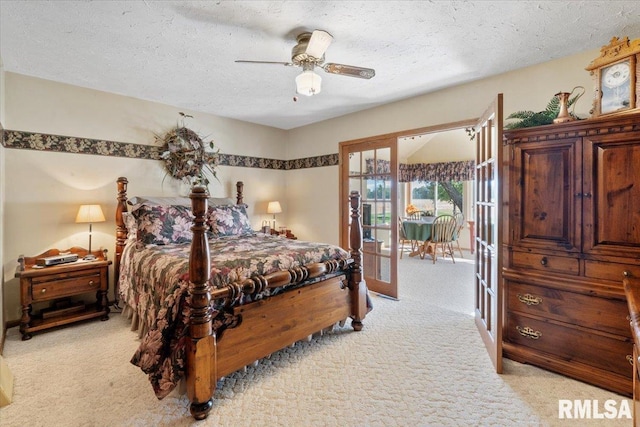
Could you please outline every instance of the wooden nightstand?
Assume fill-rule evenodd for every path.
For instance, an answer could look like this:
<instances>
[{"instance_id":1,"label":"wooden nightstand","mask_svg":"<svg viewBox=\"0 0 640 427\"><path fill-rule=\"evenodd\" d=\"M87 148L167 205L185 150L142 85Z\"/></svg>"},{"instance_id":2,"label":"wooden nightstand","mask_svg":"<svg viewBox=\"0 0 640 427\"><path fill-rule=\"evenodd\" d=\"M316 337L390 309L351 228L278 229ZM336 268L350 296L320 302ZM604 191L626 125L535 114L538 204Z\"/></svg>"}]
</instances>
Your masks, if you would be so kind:
<instances>
[{"instance_id":1,"label":"wooden nightstand","mask_svg":"<svg viewBox=\"0 0 640 427\"><path fill-rule=\"evenodd\" d=\"M297 240L297 237L292 233L290 229L283 229L279 230L271 229L270 232L273 235L279 235L288 238L288 239Z\"/></svg>"},{"instance_id":2,"label":"wooden nightstand","mask_svg":"<svg viewBox=\"0 0 640 427\"><path fill-rule=\"evenodd\" d=\"M101 251L91 251L97 258L91 261L86 261L82 259L88 253L86 249L75 247L65 251L52 249L35 257L19 257L20 265L17 270L15 276L20 279L22 314L20 326L23 341L31 338L31 333L70 323L98 317L107 321L109 312L107 295L108 287L108 267L112 262L106 259L106 254ZM38 267L36 259L67 253L78 254L78 261L46 267ZM96 302L91 304L85 304L80 301L72 302L70 297L84 294L96 291ZM50 308L44 308L36 315L32 313L32 303L38 303L52 301Z\"/></svg>"},{"instance_id":3,"label":"wooden nightstand","mask_svg":"<svg viewBox=\"0 0 640 427\"><path fill-rule=\"evenodd\" d=\"M292 233L290 229L282 228L278 230L267 226L263 226L260 231L267 234L274 235L278 235L289 239L296 240L297 240L297 237Z\"/></svg>"}]
</instances>

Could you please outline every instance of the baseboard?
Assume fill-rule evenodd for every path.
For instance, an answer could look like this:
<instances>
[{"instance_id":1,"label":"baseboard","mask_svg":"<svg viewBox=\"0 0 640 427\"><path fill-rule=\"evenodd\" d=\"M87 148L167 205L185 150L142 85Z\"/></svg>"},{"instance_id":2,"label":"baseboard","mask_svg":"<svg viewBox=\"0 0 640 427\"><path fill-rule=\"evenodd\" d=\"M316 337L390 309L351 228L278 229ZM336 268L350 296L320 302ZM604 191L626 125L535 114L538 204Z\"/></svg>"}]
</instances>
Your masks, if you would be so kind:
<instances>
[{"instance_id":1,"label":"baseboard","mask_svg":"<svg viewBox=\"0 0 640 427\"><path fill-rule=\"evenodd\" d=\"M9 321L5 322L3 329L3 333L2 338L0 341L0 357L3 353L4 347L8 329L19 326L20 322L19 320L12 320L14 321Z\"/></svg>"}]
</instances>

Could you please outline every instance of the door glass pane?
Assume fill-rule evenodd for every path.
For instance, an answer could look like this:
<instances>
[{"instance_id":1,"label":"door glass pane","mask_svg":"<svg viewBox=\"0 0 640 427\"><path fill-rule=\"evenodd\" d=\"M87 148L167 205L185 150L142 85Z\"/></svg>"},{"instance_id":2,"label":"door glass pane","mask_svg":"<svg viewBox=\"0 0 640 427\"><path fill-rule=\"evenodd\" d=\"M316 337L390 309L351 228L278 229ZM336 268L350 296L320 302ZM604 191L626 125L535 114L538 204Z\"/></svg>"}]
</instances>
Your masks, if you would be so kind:
<instances>
[{"instance_id":1,"label":"door glass pane","mask_svg":"<svg viewBox=\"0 0 640 427\"><path fill-rule=\"evenodd\" d=\"M388 228L391 223L391 202L378 202L379 210L377 219L378 219L377 225Z\"/></svg>"},{"instance_id":2,"label":"door glass pane","mask_svg":"<svg viewBox=\"0 0 640 427\"><path fill-rule=\"evenodd\" d=\"M372 224L374 223L373 219L374 211L371 203L366 202L362 204L362 218L363 234L363 238L368 240L372 238Z\"/></svg>"},{"instance_id":3,"label":"door glass pane","mask_svg":"<svg viewBox=\"0 0 640 427\"><path fill-rule=\"evenodd\" d=\"M349 192L354 191L362 192L361 185L361 179L359 178L350 178L349 181ZM361 196L362 198L362 193Z\"/></svg>"},{"instance_id":4,"label":"door glass pane","mask_svg":"<svg viewBox=\"0 0 640 427\"><path fill-rule=\"evenodd\" d=\"M376 149L376 174L390 174L390 148L385 148L381 149Z\"/></svg>"},{"instance_id":5,"label":"door glass pane","mask_svg":"<svg viewBox=\"0 0 640 427\"><path fill-rule=\"evenodd\" d=\"M365 178L363 181L364 186L362 195L363 199L372 201L375 200L376 192L376 180L373 178Z\"/></svg>"},{"instance_id":6,"label":"door glass pane","mask_svg":"<svg viewBox=\"0 0 640 427\"><path fill-rule=\"evenodd\" d=\"M497 189L495 179L495 164L496 163L492 162L487 165L487 191L488 195L487 200L491 203L496 203L496 193Z\"/></svg>"},{"instance_id":7,"label":"door glass pane","mask_svg":"<svg viewBox=\"0 0 640 427\"><path fill-rule=\"evenodd\" d=\"M381 254L388 256L390 256L391 246L393 242L391 242L391 232L390 228L382 229L378 228L376 231L376 235L381 245L379 249Z\"/></svg>"},{"instance_id":8,"label":"door glass pane","mask_svg":"<svg viewBox=\"0 0 640 427\"><path fill-rule=\"evenodd\" d=\"M362 173L366 175L370 175L374 173L375 153L372 149L368 151L362 151L362 160L361 169Z\"/></svg>"},{"instance_id":9,"label":"door glass pane","mask_svg":"<svg viewBox=\"0 0 640 427\"><path fill-rule=\"evenodd\" d=\"M380 275L378 279L384 282L390 282L391 280L390 274L391 266L391 259L387 257L380 257L379 260L381 265L380 266Z\"/></svg>"},{"instance_id":10,"label":"door glass pane","mask_svg":"<svg viewBox=\"0 0 640 427\"><path fill-rule=\"evenodd\" d=\"M349 175L357 175L361 174L361 154L360 152L356 152L354 153L349 153Z\"/></svg>"}]
</instances>

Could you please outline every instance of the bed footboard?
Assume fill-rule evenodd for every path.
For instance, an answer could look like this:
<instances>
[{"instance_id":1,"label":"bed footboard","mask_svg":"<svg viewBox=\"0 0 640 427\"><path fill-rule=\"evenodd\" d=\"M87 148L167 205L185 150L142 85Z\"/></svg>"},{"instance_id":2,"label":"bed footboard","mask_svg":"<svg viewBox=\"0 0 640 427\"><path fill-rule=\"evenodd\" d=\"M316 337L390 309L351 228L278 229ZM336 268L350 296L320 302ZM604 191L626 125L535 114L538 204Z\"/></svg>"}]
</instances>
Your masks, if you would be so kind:
<instances>
[{"instance_id":1,"label":"bed footboard","mask_svg":"<svg viewBox=\"0 0 640 427\"><path fill-rule=\"evenodd\" d=\"M186 381L191 413L195 419L205 419L212 408L217 379L232 372L251 359L256 360L266 355L347 317L351 317L354 330L362 330L362 322L367 312L367 287L362 279L361 254L362 233L359 213L360 197L358 192L351 192L350 201L352 222L350 229L351 260L333 261L308 265L263 276L257 276L212 291L207 283L210 278L210 256L206 233L205 215L207 210L207 196L205 187L195 187L191 194L193 213L195 217L189 269L191 282L190 291L192 301L187 352ZM238 308L246 320L237 331L232 329L225 332L224 339L217 337L212 325L211 300L226 299L230 304L242 294L258 292L266 287L274 287L298 283L327 275L329 279L307 287L299 288L296 292L282 294L275 297L273 306L268 301ZM239 362L234 355L246 350L252 346L251 357ZM277 332L269 334L253 334L253 324ZM295 324L297 320L303 325L292 331L283 320L282 313ZM309 316L310 309L303 306L318 301L324 302L312 306L313 315ZM246 329L252 332L253 337L247 339ZM252 317L260 320L251 322ZM327 297L331 302L325 303ZM292 305L298 308L289 309Z\"/></svg>"}]
</instances>

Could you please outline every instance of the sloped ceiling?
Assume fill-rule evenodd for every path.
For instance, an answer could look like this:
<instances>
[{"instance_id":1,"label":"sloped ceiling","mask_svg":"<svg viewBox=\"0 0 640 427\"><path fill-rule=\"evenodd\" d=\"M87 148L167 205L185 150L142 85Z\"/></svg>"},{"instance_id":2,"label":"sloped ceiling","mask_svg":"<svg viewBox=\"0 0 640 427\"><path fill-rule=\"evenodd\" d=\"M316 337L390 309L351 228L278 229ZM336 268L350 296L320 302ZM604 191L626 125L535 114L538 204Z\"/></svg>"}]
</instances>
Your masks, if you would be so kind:
<instances>
[{"instance_id":1,"label":"sloped ceiling","mask_svg":"<svg viewBox=\"0 0 640 427\"><path fill-rule=\"evenodd\" d=\"M165 1L143 0L119 1L0 1L0 6L0 52L6 71L18 73L124 95L284 129L289 129L538 63L603 46L614 36L640 37L640 1L226 1ZM324 81L321 93L312 97L295 96L294 79L301 69L279 65L236 64L235 59L289 61L296 36L304 30L324 29L335 37L326 54L326 61L374 68L377 74L371 81L320 72Z\"/></svg>"}]
</instances>

